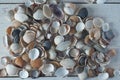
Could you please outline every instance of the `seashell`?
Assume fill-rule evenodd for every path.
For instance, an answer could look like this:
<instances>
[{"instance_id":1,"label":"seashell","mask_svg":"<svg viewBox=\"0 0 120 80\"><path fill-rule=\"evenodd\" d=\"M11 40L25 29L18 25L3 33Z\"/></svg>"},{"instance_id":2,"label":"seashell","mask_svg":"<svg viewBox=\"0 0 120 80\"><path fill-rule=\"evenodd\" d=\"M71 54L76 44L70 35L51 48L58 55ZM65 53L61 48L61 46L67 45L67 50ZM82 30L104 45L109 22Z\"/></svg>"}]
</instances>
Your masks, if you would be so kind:
<instances>
[{"instance_id":1,"label":"seashell","mask_svg":"<svg viewBox=\"0 0 120 80\"><path fill-rule=\"evenodd\" d=\"M107 55L111 57L116 55L116 50L114 49L110 49L109 51L108 49Z\"/></svg>"},{"instance_id":2,"label":"seashell","mask_svg":"<svg viewBox=\"0 0 120 80\"><path fill-rule=\"evenodd\" d=\"M86 65L87 61L87 57L85 56L81 56L78 61L80 66L82 67Z\"/></svg>"},{"instance_id":3,"label":"seashell","mask_svg":"<svg viewBox=\"0 0 120 80\"><path fill-rule=\"evenodd\" d=\"M88 65L90 68L91 69L96 69L97 65L96 67L96 62L89 58L88 57L88 62L87 60Z\"/></svg>"},{"instance_id":4,"label":"seashell","mask_svg":"<svg viewBox=\"0 0 120 80\"><path fill-rule=\"evenodd\" d=\"M78 16L82 19L86 18L88 15L88 10L85 8L81 8L79 11L77 16Z\"/></svg>"},{"instance_id":5,"label":"seashell","mask_svg":"<svg viewBox=\"0 0 120 80\"><path fill-rule=\"evenodd\" d=\"M75 72L78 74L83 72L84 71L84 67L78 66L75 67Z\"/></svg>"},{"instance_id":6,"label":"seashell","mask_svg":"<svg viewBox=\"0 0 120 80\"><path fill-rule=\"evenodd\" d=\"M64 37L62 36L56 36L54 39L54 43L57 45L63 41L64 41Z\"/></svg>"},{"instance_id":7,"label":"seashell","mask_svg":"<svg viewBox=\"0 0 120 80\"><path fill-rule=\"evenodd\" d=\"M50 60L51 59L55 59L57 55L57 53L56 53L54 48L56 47L50 47L52 48L48 51L49 55Z\"/></svg>"},{"instance_id":8,"label":"seashell","mask_svg":"<svg viewBox=\"0 0 120 80\"><path fill-rule=\"evenodd\" d=\"M12 26L16 27L16 28L20 26L21 24L22 23L16 20L13 20L12 22Z\"/></svg>"},{"instance_id":9,"label":"seashell","mask_svg":"<svg viewBox=\"0 0 120 80\"><path fill-rule=\"evenodd\" d=\"M34 31L31 30L27 30L24 35L23 38L23 39L26 43L30 43L30 42L34 41L35 37L35 35L36 35Z\"/></svg>"},{"instance_id":10,"label":"seashell","mask_svg":"<svg viewBox=\"0 0 120 80\"><path fill-rule=\"evenodd\" d=\"M84 72L78 74L78 78L81 80L85 80L88 76L86 70L82 71Z\"/></svg>"},{"instance_id":11,"label":"seashell","mask_svg":"<svg viewBox=\"0 0 120 80\"><path fill-rule=\"evenodd\" d=\"M60 43L59 43L56 48L56 50L60 51L64 51L70 46L71 42L69 41L65 41Z\"/></svg>"},{"instance_id":12,"label":"seashell","mask_svg":"<svg viewBox=\"0 0 120 80\"><path fill-rule=\"evenodd\" d=\"M17 74L19 69L15 66L13 64L9 64L4 68L6 68L7 74L10 76L16 75Z\"/></svg>"},{"instance_id":13,"label":"seashell","mask_svg":"<svg viewBox=\"0 0 120 80\"><path fill-rule=\"evenodd\" d=\"M84 42L78 41L76 45L76 48L80 49L84 47L85 45L82 43Z\"/></svg>"},{"instance_id":14,"label":"seashell","mask_svg":"<svg viewBox=\"0 0 120 80\"><path fill-rule=\"evenodd\" d=\"M98 75L98 80L107 80L109 78L109 74L107 73L101 73L99 74Z\"/></svg>"},{"instance_id":15,"label":"seashell","mask_svg":"<svg viewBox=\"0 0 120 80\"><path fill-rule=\"evenodd\" d=\"M76 64L75 61L71 60L73 59L67 58L62 60L61 59L60 63L62 66L68 69L72 69Z\"/></svg>"},{"instance_id":16,"label":"seashell","mask_svg":"<svg viewBox=\"0 0 120 80\"><path fill-rule=\"evenodd\" d=\"M96 75L95 71L91 69L89 69L88 72L88 76L91 77L95 77Z\"/></svg>"},{"instance_id":17,"label":"seashell","mask_svg":"<svg viewBox=\"0 0 120 80\"><path fill-rule=\"evenodd\" d=\"M94 48L93 48L86 46L85 45L84 50L86 54L86 55L91 56L94 52L95 51Z\"/></svg>"},{"instance_id":18,"label":"seashell","mask_svg":"<svg viewBox=\"0 0 120 80\"><path fill-rule=\"evenodd\" d=\"M83 31L85 27L85 24L83 22L79 22L78 24L77 22L76 29L76 30L78 33Z\"/></svg>"},{"instance_id":19,"label":"seashell","mask_svg":"<svg viewBox=\"0 0 120 80\"><path fill-rule=\"evenodd\" d=\"M105 67L103 66L98 66L97 69L98 72L104 72L105 71Z\"/></svg>"},{"instance_id":20,"label":"seashell","mask_svg":"<svg viewBox=\"0 0 120 80\"><path fill-rule=\"evenodd\" d=\"M7 14L7 20L9 21L13 21L14 19L14 11L13 10L9 10Z\"/></svg>"},{"instance_id":21,"label":"seashell","mask_svg":"<svg viewBox=\"0 0 120 80\"><path fill-rule=\"evenodd\" d=\"M50 4L49 6L51 9L53 13L56 17L56 18L61 19L65 18L64 17L64 14L61 8L57 7L59 6L55 4Z\"/></svg>"},{"instance_id":22,"label":"seashell","mask_svg":"<svg viewBox=\"0 0 120 80\"><path fill-rule=\"evenodd\" d=\"M36 4L44 4L46 1L47 0L34 0Z\"/></svg>"},{"instance_id":23,"label":"seashell","mask_svg":"<svg viewBox=\"0 0 120 80\"><path fill-rule=\"evenodd\" d=\"M7 35L10 36L12 32L13 28L13 26L9 26L6 30Z\"/></svg>"},{"instance_id":24,"label":"seashell","mask_svg":"<svg viewBox=\"0 0 120 80\"><path fill-rule=\"evenodd\" d=\"M104 32L104 34L105 38L109 41L111 41L115 36L113 32L111 31L113 30L108 30L110 31Z\"/></svg>"},{"instance_id":25,"label":"seashell","mask_svg":"<svg viewBox=\"0 0 120 80\"><path fill-rule=\"evenodd\" d=\"M106 68L106 71L109 75L109 77L113 77L114 75L114 69L112 68Z\"/></svg>"},{"instance_id":26,"label":"seashell","mask_svg":"<svg viewBox=\"0 0 120 80\"><path fill-rule=\"evenodd\" d=\"M96 3L99 4L103 4L107 1L105 0L97 0Z\"/></svg>"},{"instance_id":27,"label":"seashell","mask_svg":"<svg viewBox=\"0 0 120 80\"><path fill-rule=\"evenodd\" d=\"M17 43L12 43L10 47L11 51L12 51L16 54L20 54L23 50L22 46Z\"/></svg>"},{"instance_id":28,"label":"seashell","mask_svg":"<svg viewBox=\"0 0 120 80\"><path fill-rule=\"evenodd\" d=\"M34 11L33 18L37 20L42 20L44 18L43 11L39 9L35 12Z\"/></svg>"},{"instance_id":29,"label":"seashell","mask_svg":"<svg viewBox=\"0 0 120 80\"><path fill-rule=\"evenodd\" d=\"M5 69L1 69L3 70L0 70L0 77L4 77L7 76L7 73Z\"/></svg>"},{"instance_id":30,"label":"seashell","mask_svg":"<svg viewBox=\"0 0 120 80\"><path fill-rule=\"evenodd\" d=\"M30 60L30 58L29 58L27 53L25 53L22 55L22 59L26 62L28 63Z\"/></svg>"},{"instance_id":31,"label":"seashell","mask_svg":"<svg viewBox=\"0 0 120 80\"><path fill-rule=\"evenodd\" d=\"M3 43L6 48L9 48L12 43L12 42L11 38L7 35L6 34L3 38Z\"/></svg>"},{"instance_id":32,"label":"seashell","mask_svg":"<svg viewBox=\"0 0 120 80\"><path fill-rule=\"evenodd\" d=\"M69 73L70 72L66 69L67 68L61 67L56 70L54 75L58 77L64 77L68 75Z\"/></svg>"},{"instance_id":33,"label":"seashell","mask_svg":"<svg viewBox=\"0 0 120 80\"><path fill-rule=\"evenodd\" d=\"M44 64L42 69L42 73L47 74L54 72L54 68L55 69L53 64Z\"/></svg>"},{"instance_id":34,"label":"seashell","mask_svg":"<svg viewBox=\"0 0 120 80\"><path fill-rule=\"evenodd\" d=\"M62 66L60 64L58 61L52 61L49 63L53 64L56 69Z\"/></svg>"},{"instance_id":35,"label":"seashell","mask_svg":"<svg viewBox=\"0 0 120 80\"><path fill-rule=\"evenodd\" d=\"M71 43L72 41L71 46L71 47L76 46L78 39L76 37L72 37L74 38L71 38Z\"/></svg>"},{"instance_id":36,"label":"seashell","mask_svg":"<svg viewBox=\"0 0 120 80\"><path fill-rule=\"evenodd\" d=\"M30 64L26 64L24 68L29 71L33 69L32 68Z\"/></svg>"},{"instance_id":37,"label":"seashell","mask_svg":"<svg viewBox=\"0 0 120 80\"><path fill-rule=\"evenodd\" d=\"M74 14L76 9L76 5L71 3L67 3L63 4L65 5L63 9L65 13L69 15L73 15Z\"/></svg>"},{"instance_id":38,"label":"seashell","mask_svg":"<svg viewBox=\"0 0 120 80\"><path fill-rule=\"evenodd\" d=\"M19 35L21 31L18 29L14 29L12 32L12 36L15 37L15 36L19 36Z\"/></svg>"},{"instance_id":39,"label":"seashell","mask_svg":"<svg viewBox=\"0 0 120 80\"><path fill-rule=\"evenodd\" d=\"M24 22L28 20L29 19L27 15L22 13L16 13L14 16L15 20L17 20L21 22Z\"/></svg>"},{"instance_id":40,"label":"seashell","mask_svg":"<svg viewBox=\"0 0 120 80\"><path fill-rule=\"evenodd\" d=\"M18 58L15 58L14 62L16 66L23 68L25 65L25 61L20 57L16 57Z\"/></svg>"},{"instance_id":41,"label":"seashell","mask_svg":"<svg viewBox=\"0 0 120 80\"><path fill-rule=\"evenodd\" d=\"M36 59L40 56L41 52L36 48L34 48L30 50L28 55L31 60L35 60Z\"/></svg>"},{"instance_id":42,"label":"seashell","mask_svg":"<svg viewBox=\"0 0 120 80\"><path fill-rule=\"evenodd\" d=\"M70 31L70 26L66 24L64 24L60 27L59 28L58 34L59 33L61 35L67 35Z\"/></svg>"},{"instance_id":43,"label":"seashell","mask_svg":"<svg viewBox=\"0 0 120 80\"><path fill-rule=\"evenodd\" d=\"M101 52L99 53L97 53L96 58L96 62L100 63L103 62L104 62L104 58L105 58L104 54Z\"/></svg>"},{"instance_id":44,"label":"seashell","mask_svg":"<svg viewBox=\"0 0 120 80\"><path fill-rule=\"evenodd\" d=\"M53 16L52 12L48 4L44 4L43 7L43 13L45 17L50 18Z\"/></svg>"},{"instance_id":45,"label":"seashell","mask_svg":"<svg viewBox=\"0 0 120 80\"><path fill-rule=\"evenodd\" d=\"M30 74L30 78L31 76L34 80L34 78L38 78L40 74L41 73L37 70L31 70Z\"/></svg>"},{"instance_id":46,"label":"seashell","mask_svg":"<svg viewBox=\"0 0 120 80\"><path fill-rule=\"evenodd\" d=\"M25 6L28 7L29 7L34 4L34 0L28 0L25 2Z\"/></svg>"},{"instance_id":47,"label":"seashell","mask_svg":"<svg viewBox=\"0 0 120 80\"><path fill-rule=\"evenodd\" d=\"M37 69L41 67L43 63L43 62L40 58L36 58L38 59L32 60L31 59L30 64L33 68Z\"/></svg>"},{"instance_id":48,"label":"seashell","mask_svg":"<svg viewBox=\"0 0 120 80\"><path fill-rule=\"evenodd\" d=\"M45 50L49 50L51 47L51 42L48 40L46 40L43 44L43 46Z\"/></svg>"},{"instance_id":49,"label":"seashell","mask_svg":"<svg viewBox=\"0 0 120 80\"><path fill-rule=\"evenodd\" d=\"M50 32L53 33L57 33L59 29L60 25L60 22L58 21L53 21L51 27L50 28Z\"/></svg>"},{"instance_id":50,"label":"seashell","mask_svg":"<svg viewBox=\"0 0 120 80\"><path fill-rule=\"evenodd\" d=\"M27 70L21 70L19 73L19 77L23 79L30 77L29 76L29 74Z\"/></svg>"},{"instance_id":51,"label":"seashell","mask_svg":"<svg viewBox=\"0 0 120 80\"><path fill-rule=\"evenodd\" d=\"M7 57L1 57L1 64L5 66L11 62L11 61L10 57L6 56Z\"/></svg>"},{"instance_id":52,"label":"seashell","mask_svg":"<svg viewBox=\"0 0 120 80\"><path fill-rule=\"evenodd\" d=\"M108 23L104 23L102 26L102 30L105 32L109 31L110 29L110 27Z\"/></svg>"},{"instance_id":53,"label":"seashell","mask_svg":"<svg viewBox=\"0 0 120 80\"><path fill-rule=\"evenodd\" d=\"M74 48L70 50L69 53L70 57L73 57L74 58L79 56L79 50Z\"/></svg>"},{"instance_id":54,"label":"seashell","mask_svg":"<svg viewBox=\"0 0 120 80\"><path fill-rule=\"evenodd\" d=\"M93 23L95 27L102 27L103 23L104 25L104 20L102 18L96 17L97 18L93 18Z\"/></svg>"},{"instance_id":55,"label":"seashell","mask_svg":"<svg viewBox=\"0 0 120 80\"><path fill-rule=\"evenodd\" d=\"M85 28L88 32L92 27L93 29L94 24L93 26L93 20L89 20L85 22Z\"/></svg>"}]
</instances>

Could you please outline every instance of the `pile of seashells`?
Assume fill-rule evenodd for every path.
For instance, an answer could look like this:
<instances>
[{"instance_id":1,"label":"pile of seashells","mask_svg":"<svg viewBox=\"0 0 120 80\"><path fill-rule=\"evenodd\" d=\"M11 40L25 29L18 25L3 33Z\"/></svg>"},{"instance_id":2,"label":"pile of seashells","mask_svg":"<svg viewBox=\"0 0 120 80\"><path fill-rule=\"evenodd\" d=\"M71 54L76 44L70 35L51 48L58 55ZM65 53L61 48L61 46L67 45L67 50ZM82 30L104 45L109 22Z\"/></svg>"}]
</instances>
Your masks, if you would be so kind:
<instances>
[{"instance_id":1,"label":"pile of seashells","mask_svg":"<svg viewBox=\"0 0 120 80\"><path fill-rule=\"evenodd\" d=\"M112 78L114 69L110 68L106 68L106 65L108 65L112 56L116 55L116 51L113 49L109 49L107 48L111 41L114 37L115 36L110 27L108 23L105 23L103 19L98 17L92 18L94 17L88 17L88 12L86 8L80 8L75 5L76 4L68 3L64 3L54 0L36 0L33 2L31 1L25 5L21 5L14 9L9 11L8 16L12 23L6 30L6 34L4 37L4 43L5 47L9 50L9 54L13 55L11 56L13 57L6 56L2 57L1 60L1 64L5 66L5 68L0 70L0 76L18 76L21 78L29 78L27 77L35 78L45 76L55 76L62 77L69 76L73 75L74 76L78 74L81 78L92 77L100 75L104 77L109 74Z\"/></svg>"}]
</instances>

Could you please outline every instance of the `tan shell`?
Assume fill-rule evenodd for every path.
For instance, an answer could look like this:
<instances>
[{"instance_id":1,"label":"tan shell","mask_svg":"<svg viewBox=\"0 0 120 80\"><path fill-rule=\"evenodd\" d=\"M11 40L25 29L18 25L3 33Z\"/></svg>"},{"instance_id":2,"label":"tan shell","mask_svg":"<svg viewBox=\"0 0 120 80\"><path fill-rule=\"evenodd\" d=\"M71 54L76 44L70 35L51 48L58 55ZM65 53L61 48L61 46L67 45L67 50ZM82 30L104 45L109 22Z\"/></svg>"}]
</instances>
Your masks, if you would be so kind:
<instances>
[{"instance_id":1,"label":"tan shell","mask_svg":"<svg viewBox=\"0 0 120 80\"><path fill-rule=\"evenodd\" d=\"M27 53L25 53L22 55L22 59L26 62L28 62L26 63L30 62L30 60Z\"/></svg>"},{"instance_id":2,"label":"tan shell","mask_svg":"<svg viewBox=\"0 0 120 80\"><path fill-rule=\"evenodd\" d=\"M12 32L13 28L13 26L9 26L6 30L7 35L9 35L10 36Z\"/></svg>"},{"instance_id":3,"label":"tan shell","mask_svg":"<svg viewBox=\"0 0 120 80\"><path fill-rule=\"evenodd\" d=\"M30 63L33 68L37 69L41 67L43 63L43 61L39 58L35 60L31 60Z\"/></svg>"},{"instance_id":4,"label":"tan shell","mask_svg":"<svg viewBox=\"0 0 120 80\"><path fill-rule=\"evenodd\" d=\"M16 20L13 20L12 22L12 26L16 27L16 28L20 26L22 23Z\"/></svg>"},{"instance_id":5,"label":"tan shell","mask_svg":"<svg viewBox=\"0 0 120 80\"><path fill-rule=\"evenodd\" d=\"M0 70L0 77L4 77L7 76L7 73L5 69L1 69L3 70Z\"/></svg>"},{"instance_id":6,"label":"tan shell","mask_svg":"<svg viewBox=\"0 0 120 80\"><path fill-rule=\"evenodd\" d=\"M111 57L116 55L116 50L114 49L110 49L107 54L107 55Z\"/></svg>"},{"instance_id":7,"label":"tan shell","mask_svg":"<svg viewBox=\"0 0 120 80\"><path fill-rule=\"evenodd\" d=\"M21 57L17 57L17 59L16 57L14 61L15 65L17 65L19 67L24 67L25 66L25 62Z\"/></svg>"},{"instance_id":8,"label":"tan shell","mask_svg":"<svg viewBox=\"0 0 120 80\"><path fill-rule=\"evenodd\" d=\"M63 24L59 29L58 33L61 35L67 35L70 31L70 26L66 24Z\"/></svg>"}]
</instances>

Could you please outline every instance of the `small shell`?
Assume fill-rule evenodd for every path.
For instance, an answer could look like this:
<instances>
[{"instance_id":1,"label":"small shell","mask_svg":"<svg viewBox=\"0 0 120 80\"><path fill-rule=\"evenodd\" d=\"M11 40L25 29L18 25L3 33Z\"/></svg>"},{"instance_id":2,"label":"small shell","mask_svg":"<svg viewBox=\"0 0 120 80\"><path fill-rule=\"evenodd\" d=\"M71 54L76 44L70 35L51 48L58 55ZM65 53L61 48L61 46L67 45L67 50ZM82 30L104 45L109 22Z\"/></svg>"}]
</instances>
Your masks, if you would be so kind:
<instances>
[{"instance_id":1,"label":"small shell","mask_svg":"<svg viewBox=\"0 0 120 80\"><path fill-rule=\"evenodd\" d=\"M51 47L51 48L48 53L49 53L49 58L51 59L55 59L57 55L57 53L56 53L54 48L56 47Z\"/></svg>"},{"instance_id":2,"label":"small shell","mask_svg":"<svg viewBox=\"0 0 120 80\"><path fill-rule=\"evenodd\" d=\"M58 33L61 35L67 35L70 31L70 26L66 24L63 24L59 29Z\"/></svg>"},{"instance_id":3,"label":"small shell","mask_svg":"<svg viewBox=\"0 0 120 80\"><path fill-rule=\"evenodd\" d=\"M0 77L6 77L7 75L7 73L5 69L1 69L3 70L0 70Z\"/></svg>"},{"instance_id":4,"label":"small shell","mask_svg":"<svg viewBox=\"0 0 120 80\"><path fill-rule=\"evenodd\" d=\"M62 42L57 45L56 50L63 51L64 51L70 46L71 42L69 41L64 41L66 42Z\"/></svg>"},{"instance_id":5,"label":"small shell","mask_svg":"<svg viewBox=\"0 0 120 80\"><path fill-rule=\"evenodd\" d=\"M23 79L30 77L29 76L29 75L28 71L24 70L21 70L19 73L19 77Z\"/></svg>"},{"instance_id":6,"label":"small shell","mask_svg":"<svg viewBox=\"0 0 120 80\"><path fill-rule=\"evenodd\" d=\"M76 30L78 33L83 31L85 27L85 24L83 22L79 22L76 26Z\"/></svg>"},{"instance_id":7,"label":"small shell","mask_svg":"<svg viewBox=\"0 0 120 80\"><path fill-rule=\"evenodd\" d=\"M31 66L36 69L40 68L42 66L43 62L39 57L38 59L32 60L30 62Z\"/></svg>"},{"instance_id":8,"label":"small shell","mask_svg":"<svg viewBox=\"0 0 120 80\"><path fill-rule=\"evenodd\" d=\"M57 45L63 41L64 41L64 37L62 36L56 36L54 39L54 43Z\"/></svg>"},{"instance_id":9,"label":"small shell","mask_svg":"<svg viewBox=\"0 0 120 80\"><path fill-rule=\"evenodd\" d=\"M69 73L70 72L66 69L67 68L62 67L58 68L55 72L55 76L60 77L64 77L68 75Z\"/></svg>"},{"instance_id":10,"label":"small shell","mask_svg":"<svg viewBox=\"0 0 120 80\"><path fill-rule=\"evenodd\" d=\"M81 8L78 13L78 16L82 19L86 18L88 15L88 10L85 8Z\"/></svg>"},{"instance_id":11,"label":"small shell","mask_svg":"<svg viewBox=\"0 0 120 80\"><path fill-rule=\"evenodd\" d=\"M85 45L82 43L84 42L78 41L76 45L76 48L80 49L84 47Z\"/></svg>"},{"instance_id":12,"label":"small shell","mask_svg":"<svg viewBox=\"0 0 120 80\"><path fill-rule=\"evenodd\" d=\"M42 73L47 74L52 73L50 72L54 72L54 65L52 64L44 64L42 69Z\"/></svg>"},{"instance_id":13,"label":"small shell","mask_svg":"<svg viewBox=\"0 0 120 80\"><path fill-rule=\"evenodd\" d=\"M95 27L102 27L103 23L104 25L104 20L101 18L97 17L93 19L93 23Z\"/></svg>"},{"instance_id":14,"label":"small shell","mask_svg":"<svg viewBox=\"0 0 120 80\"><path fill-rule=\"evenodd\" d=\"M109 31L110 29L110 27L108 23L104 23L102 26L102 30L105 32Z\"/></svg>"},{"instance_id":15,"label":"small shell","mask_svg":"<svg viewBox=\"0 0 120 80\"><path fill-rule=\"evenodd\" d=\"M70 57L74 57L74 58L79 56L79 50L74 48L70 50L69 53Z\"/></svg>"},{"instance_id":16,"label":"small shell","mask_svg":"<svg viewBox=\"0 0 120 80\"><path fill-rule=\"evenodd\" d=\"M93 29L94 24L93 26L93 20L89 20L85 22L85 28L88 32L92 27Z\"/></svg>"},{"instance_id":17,"label":"small shell","mask_svg":"<svg viewBox=\"0 0 120 80\"><path fill-rule=\"evenodd\" d=\"M98 75L98 80L107 80L109 78L109 74L107 73L101 73L99 74Z\"/></svg>"},{"instance_id":18,"label":"small shell","mask_svg":"<svg viewBox=\"0 0 120 80\"><path fill-rule=\"evenodd\" d=\"M88 76L91 77L95 77L96 75L95 71L91 69L89 69L88 72Z\"/></svg>"},{"instance_id":19,"label":"small shell","mask_svg":"<svg viewBox=\"0 0 120 80\"><path fill-rule=\"evenodd\" d=\"M26 62L28 63L30 60L27 53L25 53L22 55L22 59Z\"/></svg>"},{"instance_id":20,"label":"small shell","mask_svg":"<svg viewBox=\"0 0 120 80\"><path fill-rule=\"evenodd\" d=\"M52 44L51 43L49 40L46 40L43 44L43 46L45 50L49 50L50 49Z\"/></svg>"},{"instance_id":21,"label":"small shell","mask_svg":"<svg viewBox=\"0 0 120 80\"><path fill-rule=\"evenodd\" d=\"M104 34L105 38L109 41L111 41L115 36L112 30L108 30L110 31L104 32Z\"/></svg>"},{"instance_id":22,"label":"small shell","mask_svg":"<svg viewBox=\"0 0 120 80\"><path fill-rule=\"evenodd\" d=\"M16 66L23 68L25 65L25 61L20 57L16 57L18 58L15 58L14 62Z\"/></svg>"},{"instance_id":23,"label":"small shell","mask_svg":"<svg viewBox=\"0 0 120 80\"><path fill-rule=\"evenodd\" d=\"M19 69L12 64L8 64L5 68L6 68L7 74L10 76L16 75L17 74Z\"/></svg>"},{"instance_id":24,"label":"small shell","mask_svg":"<svg viewBox=\"0 0 120 80\"><path fill-rule=\"evenodd\" d=\"M65 13L69 15L73 15L74 14L76 9L76 5L71 3L65 3L64 10Z\"/></svg>"},{"instance_id":25,"label":"small shell","mask_svg":"<svg viewBox=\"0 0 120 80\"><path fill-rule=\"evenodd\" d=\"M35 32L31 30L27 30L24 35L23 38L23 39L26 43L30 43L30 42L34 41L35 37Z\"/></svg>"},{"instance_id":26,"label":"small shell","mask_svg":"<svg viewBox=\"0 0 120 80\"><path fill-rule=\"evenodd\" d=\"M18 37L21 31L18 29L14 29L12 32L12 38L13 36L15 38L17 35Z\"/></svg>"},{"instance_id":27,"label":"small shell","mask_svg":"<svg viewBox=\"0 0 120 80\"><path fill-rule=\"evenodd\" d=\"M24 68L29 71L33 69L32 68L30 64L26 64Z\"/></svg>"},{"instance_id":28,"label":"small shell","mask_svg":"<svg viewBox=\"0 0 120 80\"><path fill-rule=\"evenodd\" d=\"M20 26L21 24L22 23L16 20L13 20L12 22L12 26L16 27L16 28Z\"/></svg>"},{"instance_id":29,"label":"small shell","mask_svg":"<svg viewBox=\"0 0 120 80\"><path fill-rule=\"evenodd\" d=\"M84 67L78 66L75 67L75 72L78 74L83 72L84 71Z\"/></svg>"},{"instance_id":30,"label":"small shell","mask_svg":"<svg viewBox=\"0 0 120 80\"><path fill-rule=\"evenodd\" d=\"M40 74L41 73L37 70L32 70L30 73L30 77L34 79L34 78L38 78Z\"/></svg>"},{"instance_id":31,"label":"small shell","mask_svg":"<svg viewBox=\"0 0 120 80\"><path fill-rule=\"evenodd\" d=\"M71 60L73 59L66 58L66 59L61 60L60 64L64 67L68 69L72 69L76 64L75 61Z\"/></svg>"},{"instance_id":32,"label":"small shell","mask_svg":"<svg viewBox=\"0 0 120 80\"><path fill-rule=\"evenodd\" d=\"M86 79L88 76L86 71L84 70L83 72L78 74L78 78L81 80L86 80Z\"/></svg>"},{"instance_id":33,"label":"small shell","mask_svg":"<svg viewBox=\"0 0 120 80\"><path fill-rule=\"evenodd\" d=\"M111 57L116 55L116 50L114 49L110 49L107 53L107 55Z\"/></svg>"},{"instance_id":34,"label":"small shell","mask_svg":"<svg viewBox=\"0 0 120 80\"><path fill-rule=\"evenodd\" d=\"M28 55L31 60L34 60L38 58L41 53L37 48L34 48L30 50Z\"/></svg>"},{"instance_id":35,"label":"small shell","mask_svg":"<svg viewBox=\"0 0 120 80\"><path fill-rule=\"evenodd\" d=\"M114 75L114 69L112 68L106 68L106 71L109 75L109 77L113 77Z\"/></svg>"},{"instance_id":36,"label":"small shell","mask_svg":"<svg viewBox=\"0 0 120 80\"><path fill-rule=\"evenodd\" d=\"M60 27L60 22L58 21L53 21L50 28L50 32L53 33L57 33Z\"/></svg>"},{"instance_id":37,"label":"small shell","mask_svg":"<svg viewBox=\"0 0 120 80\"><path fill-rule=\"evenodd\" d=\"M86 65L87 61L87 57L86 56L82 56L78 59L80 60L78 61L80 66L82 67Z\"/></svg>"},{"instance_id":38,"label":"small shell","mask_svg":"<svg viewBox=\"0 0 120 80\"><path fill-rule=\"evenodd\" d=\"M7 57L1 57L1 64L5 66L11 62L11 61L10 57L6 56Z\"/></svg>"},{"instance_id":39,"label":"small shell","mask_svg":"<svg viewBox=\"0 0 120 80\"><path fill-rule=\"evenodd\" d=\"M43 13L45 17L49 18L53 17L51 16L53 15L51 10L48 4L44 4L43 7Z\"/></svg>"},{"instance_id":40,"label":"small shell","mask_svg":"<svg viewBox=\"0 0 120 80\"><path fill-rule=\"evenodd\" d=\"M34 11L33 18L37 20L42 20L44 18L43 11L39 9L35 12Z\"/></svg>"},{"instance_id":41,"label":"small shell","mask_svg":"<svg viewBox=\"0 0 120 80\"><path fill-rule=\"evenodd\" d=\"M36 4L42 4L46 2L46 0L34 0Z\"/></svg>"},{"instance_id":42,"label":"small shell","mask_svg":"<svg viewBox=\"0 0 120 80\"><path fill-rule=\"evenodd\" d=\"M8 34L10 36L12 32L13 28L14 27L10 26L6 29L7 36Z\"/></svg>"}]
</instances>

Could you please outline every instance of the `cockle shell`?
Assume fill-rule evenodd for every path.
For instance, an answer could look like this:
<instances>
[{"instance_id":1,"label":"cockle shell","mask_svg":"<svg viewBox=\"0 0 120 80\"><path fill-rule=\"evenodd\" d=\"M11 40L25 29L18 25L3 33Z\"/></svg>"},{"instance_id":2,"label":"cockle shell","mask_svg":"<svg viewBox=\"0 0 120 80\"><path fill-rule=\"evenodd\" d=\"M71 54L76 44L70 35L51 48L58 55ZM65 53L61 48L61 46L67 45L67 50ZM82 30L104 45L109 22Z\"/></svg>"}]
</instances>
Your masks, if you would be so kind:
<instances>
[{"instance_id":1,"label":"cockle shell","mask_svg":"<svg viewBox=\"0 0 120 80\"><path fill-rule=\"evenodd\" d=\"M83 22L79 22L76 26L76 30L78 33L83 31L84 27L85 29L85 24Z\"/></svg>"},{"instance_id":2,"label":"cockle shell","mask_svg":"<svg viewBox=\"0 0 120 80\"><path fill-rule=\"evenodd\" d=\"M63 41L64 41L64 37L62 36L56 36L54 39L54 43L57 45Z\"/></svg>"},{"instance_id":3,"label":"cockle shell","mask_svg":"<svg viewBox=\"0 0 120 80\"><path fill-rule=\"evenodd\" d=\"M67 58L62 60L61 60L60 64L64 67L68 69L72 69L76 64L75 61L71 60L73 59Z\"/></svg>"},{"instance_id":4,"label":"cockle shell","mask_svg":"<svg viewBox=\"0 0 120 80\"><path fill-rule=\"evenodd\" d=\"M62 67L58 68L55 72L55 76L59 77L63 77L69 74L69 72L66 68Z\"/></svg>"},{"instance_id":5,"label":"cockle shell","mask_svg":"<svg viewBox=\"0 0 120 80\"><path fill-rule=\"evenodd\" d=\"M19 77L23 79L26 78L28 78L29 74L27 70L21 70L19 73Z\"/></svg>"},{"instance_id":6,"label":"cockle shell","mask_svg":"<svg viewBox=\"0 0 120 80\"><path fill-rule=\"evenodd\" d=\"M34 11L33 18L37 20L42 20L44 18L43 11L39 9L35 12Z\"/></svg>"},{"instance_id":7,"label":"cockle shell","mask_svg":"<svg viewBox=\"0 0 120 80\"><path fill-rule=\"evenodd\" d=\"M42 71L44 74L48 74L55 71L53 70L55 69L53 64L44 64L42 70Z\"/></svg>"}]
</instances>

